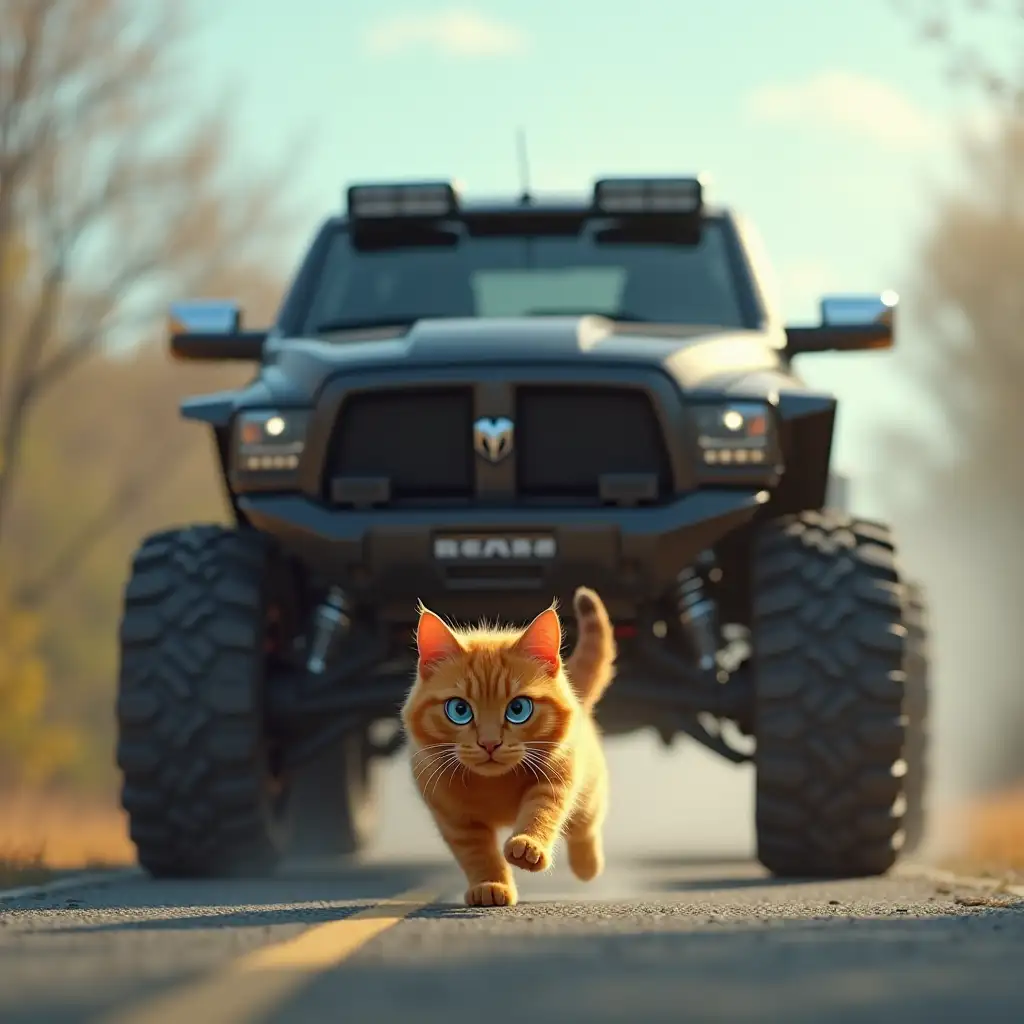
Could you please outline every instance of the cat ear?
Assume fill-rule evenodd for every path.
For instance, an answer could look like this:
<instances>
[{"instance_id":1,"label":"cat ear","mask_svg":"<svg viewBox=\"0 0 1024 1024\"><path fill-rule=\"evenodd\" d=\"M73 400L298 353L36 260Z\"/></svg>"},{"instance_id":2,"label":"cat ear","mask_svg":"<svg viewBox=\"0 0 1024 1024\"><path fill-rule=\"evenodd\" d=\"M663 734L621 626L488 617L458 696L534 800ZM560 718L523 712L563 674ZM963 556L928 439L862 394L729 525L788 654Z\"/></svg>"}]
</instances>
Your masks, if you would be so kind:
<instances>
[{"instance_id":1,"label":"cat ear","mask_svg":"<svg viewBox=\"0 0 1024 1024\"><path fill-rule=\"evenodd\" d=\"M561 653L562 634L560 621L557 612L551 607L538 615L529 626L514 646L516 650L542 663L551 675L556 675L561 667Z\"/></svg>"},{"instance_id":2,"label":"cat ear","mask_svg":"<svg viewBox=\"0 0 1024 1024\"><path fill-rule=\"evenodd\" d=\"M427 673L440 662L450 657L463 653L463 649L454 634L439 616L422 606L417 629L417 641L420 675Z\"/></svg>"}]
</instances>

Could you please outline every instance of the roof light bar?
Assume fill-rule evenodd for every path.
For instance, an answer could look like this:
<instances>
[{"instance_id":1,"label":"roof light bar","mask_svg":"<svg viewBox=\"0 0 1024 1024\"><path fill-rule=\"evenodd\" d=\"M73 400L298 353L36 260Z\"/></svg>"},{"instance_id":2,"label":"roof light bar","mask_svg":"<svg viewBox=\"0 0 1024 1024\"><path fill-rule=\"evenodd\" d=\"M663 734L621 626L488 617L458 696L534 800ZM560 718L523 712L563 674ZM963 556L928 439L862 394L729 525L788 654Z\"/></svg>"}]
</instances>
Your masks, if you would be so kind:
<instances>
[{"instance_id":1,"label":"roof light bar","mask_svg":"<svg viewBox=\"0 0 1024 1024\"><path fill-rule=\"evenodd\" d=\"M458 202L456 192L452 182L426 182L351 185L347 190L347 204L349 216L355 219L415 219L451 216L457 212Z\"/></svg>"},{"instance_id":2,"label":"roof light bar","mask_svg":"<svg viewBox=\"0 0 1024 1024\"><path fill-rule=\"evenodd\" d=\"M703 185L699 177L664 178L611 178L598 180L594 187L594 206L599 212L612 215L659 215L684 214L689 215L699 213L703 205Z\"/></svg>"}]
</instances>

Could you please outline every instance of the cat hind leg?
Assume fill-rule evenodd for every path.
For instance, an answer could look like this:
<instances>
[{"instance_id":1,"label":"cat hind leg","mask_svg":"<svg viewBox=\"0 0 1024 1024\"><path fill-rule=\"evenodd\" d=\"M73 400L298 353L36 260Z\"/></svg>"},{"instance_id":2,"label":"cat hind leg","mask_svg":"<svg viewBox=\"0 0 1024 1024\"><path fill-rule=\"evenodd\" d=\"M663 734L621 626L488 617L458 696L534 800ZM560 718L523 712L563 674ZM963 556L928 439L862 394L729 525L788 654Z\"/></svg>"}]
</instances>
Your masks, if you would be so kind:
<instances>
[{"instance_id":1,"label":"cat hind leg","mask_svg":"<svg viewBox=\"0 0 1024 1024\"><path fill-rule=\"evenodd\" d=\"M602 834L598 829L593 831L574 833L566 837L569 865L574 875L582 881L591 881L602 873L605 863Z\"/></svg>"},{"instance_id":2,"label":"cat hind leg","mask_svg":"<svg viewBox=\"0 0 1024 1024\"><path fill-rule=\"evenodd\" d=\"M592 793L585 805L578 808L568 821L564 832L569 865L574 875L582 881L591 881L603 872L605 864L603 840L603 828L606 811L603 792Z\"/></svg>"}]
</instances>

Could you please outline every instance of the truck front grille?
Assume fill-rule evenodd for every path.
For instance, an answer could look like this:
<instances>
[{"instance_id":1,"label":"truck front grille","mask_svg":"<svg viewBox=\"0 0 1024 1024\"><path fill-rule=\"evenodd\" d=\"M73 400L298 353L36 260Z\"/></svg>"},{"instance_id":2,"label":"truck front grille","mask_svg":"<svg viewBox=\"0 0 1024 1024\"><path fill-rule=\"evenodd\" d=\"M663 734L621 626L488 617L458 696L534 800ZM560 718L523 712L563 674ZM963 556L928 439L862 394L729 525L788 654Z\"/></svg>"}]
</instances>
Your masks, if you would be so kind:
<instances>
[{"instance_id":1,"label":"truck front grille","mask_svg":"<svg viewBox=\"0 0 1024 1024\"><path fill-rule=\"evenodd\" d=\"M518 388L516 421L517 489L522 498L575 499L598 499L600 477L615 474L638 474L656 477L659 498L672 492L671 466L660 424L648 395L639 389L601 386L533 386Z\"/></svg>"},{"instance_id":2,"label":"truck front grille","mask_svg":"<svg viewBox=\"0 0 1024 1024\"><path fill-rule=\"evenodd\" d=\"M379 390L353 395L345 401L335 427L328 458L328 479L340 477L385 478L390 481L391 501L466 498L473 494L474 484L472 439L473 397L470 387Z\"/></svg>"},{"instance_id":3,"label":"truck front grille","mask_svg":"<svg viewBox=\"0 0 1024 1024\"><path fill-rule=\"evenodd\" d=\"M507 461L509 501L599 504L607 500L602 494L602 478L631 477L653 481L656 501L673 492L673 477L665 438L650 396L642 389L620 386L584 385L526 385L515 388L514 449ZM486 465L473 451L474 391L471 385L372 390L349 395L342 405L330 443L325 476L326 493L346 505L334 488L340 484L361 493L379 493L372 503L441 504L474 500L477 472ZM377 482L386 483L386 492L380 492Z\"/></svg>"}]
</instances>

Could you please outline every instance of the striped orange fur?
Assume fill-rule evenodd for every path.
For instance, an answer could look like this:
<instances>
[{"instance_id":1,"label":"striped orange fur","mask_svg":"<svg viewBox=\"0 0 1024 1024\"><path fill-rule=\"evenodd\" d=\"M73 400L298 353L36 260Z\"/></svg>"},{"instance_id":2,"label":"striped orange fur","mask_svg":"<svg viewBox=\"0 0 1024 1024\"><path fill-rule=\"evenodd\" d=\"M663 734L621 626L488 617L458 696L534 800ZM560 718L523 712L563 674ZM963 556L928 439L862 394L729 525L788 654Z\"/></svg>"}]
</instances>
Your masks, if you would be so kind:
<instances>
[{"instance_id":1,"label":"striped orange fur","mask_svg":"<svg viewBox=\"0 0 1024 1024\"><path fill-rule=\"evenodd\" d=\"M576 648L563 664L561 623L554 606L539 614L525 630L508 628L452 629L435 613L421 606L417 637L419 659L416 678L401 713L409 743L412 769L420 793L467 880L466 903L479 906L512 905L518 900L511 867L540 872L550 867L556 842L564 835L571 869L582 880L591 880L603 870L602 827L607 807L607 771L599 733L591 713L613 677L616 648L607 611L595 591L579 587L573 601L579 629ZM511 828L511 838L499 846L498 830Z\"/></svg>"}]
</instances>

